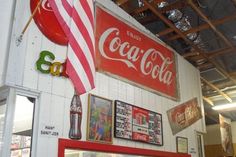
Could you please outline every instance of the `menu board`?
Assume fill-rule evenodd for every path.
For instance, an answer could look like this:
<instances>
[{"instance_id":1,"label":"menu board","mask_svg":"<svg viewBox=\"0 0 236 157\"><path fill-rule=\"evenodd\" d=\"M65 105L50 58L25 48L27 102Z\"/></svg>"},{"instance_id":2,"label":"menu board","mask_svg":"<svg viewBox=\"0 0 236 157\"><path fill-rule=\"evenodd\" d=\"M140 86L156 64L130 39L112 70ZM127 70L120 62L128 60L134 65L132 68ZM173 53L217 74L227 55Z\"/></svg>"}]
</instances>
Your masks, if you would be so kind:
<instances>
[{"instance_id":1,"label":"menu board","mask_svg":"<svg viewBox=\"0 0 236 157\"><path fill-rule=\"evenodd\" d=\"M152 144L159 145L163 145L163 141L162 122L162 115L158 113L134 106L124 102L116 100L115 103L115 111L114 136L117 138L121 138L131 140L139 141Z\"/></svg>"}]
</instances>

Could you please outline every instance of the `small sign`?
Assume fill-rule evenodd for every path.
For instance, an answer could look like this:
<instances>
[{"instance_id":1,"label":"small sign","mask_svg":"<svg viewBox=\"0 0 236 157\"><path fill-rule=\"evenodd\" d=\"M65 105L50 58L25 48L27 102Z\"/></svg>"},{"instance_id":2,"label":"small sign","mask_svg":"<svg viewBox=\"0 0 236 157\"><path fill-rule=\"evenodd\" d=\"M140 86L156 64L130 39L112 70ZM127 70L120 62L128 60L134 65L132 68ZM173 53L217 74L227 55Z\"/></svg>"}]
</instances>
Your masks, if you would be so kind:
<instances>
[{"instance_id":1,"label":"small sign","mask_svg":"<svg viewBox=\"0 0 236 157\"><path fill-rule=\"evenodd\" d=\"M40 131L40 135L50 137L58 137L60 134L60 132L59 132L57 127L53 125L42 124L41 127Z\"/></svg>"},{"instance_id":2,"label":"small sign","mask_svg":"<svg viewBox=\"0 0 236 157\"><path fill-rule=\"evenodd\" d=\"M177 152L180 153L188 153L188 139L184 137L178 137L180 136L176 137L176 142Z\"/></svg>"},{"instance_id":3,"label":"small sign","mask_svg":"<svg viewBox=\"0 0 236 157\"><path fill-rule=\"evenodd\" d=\"M169 121L172 131L173 135L181 131L194 123L198 120L202 118L201 110L199 104L198 106L197 97L186 102L171 109L167 111L167 113Z\"/></svg>"}]
</instances>

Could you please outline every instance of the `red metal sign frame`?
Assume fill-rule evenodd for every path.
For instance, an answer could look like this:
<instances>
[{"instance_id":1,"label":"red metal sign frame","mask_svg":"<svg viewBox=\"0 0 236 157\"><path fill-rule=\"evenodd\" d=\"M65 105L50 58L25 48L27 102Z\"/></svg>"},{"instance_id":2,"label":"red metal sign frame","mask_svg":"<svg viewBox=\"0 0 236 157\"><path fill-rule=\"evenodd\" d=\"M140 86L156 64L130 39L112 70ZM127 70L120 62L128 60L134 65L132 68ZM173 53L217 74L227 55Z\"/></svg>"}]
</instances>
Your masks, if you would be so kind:
<instances>
[{"instance_id":1,"label":"red metal sign frame","mask_svg":"<svg viewBox=\"0 0 236 157\"><path fill-rule=\"evenodd\" d=\"M133 83L138 86L168 97L176 100L178 99L177 78L175 55L173 51L161 42L149 36L135 27L128 24L122 19L110 13L105 9L99 6L96 6L96 56L97 68L98 70L109 74L125 81Z\"/></svg>"},{"instance_id":2,"label":"red metal sign frame","mask_svg":"<svg viewBox=\"0 0 236 157\"><path fill-rule=\"evenodd\" d=\"M130 147L121 146L105 144L96 143L90 142L73 140L65 139L59 139L58 144L58 157L65 157L65 149L82 150L95 151L102 152L106 152L122 154L137 155L145 156L160 157L191 157L191 155L182 153L178 153L170 152L159 151L147 149L134 148Z\"/></svg>"}]
</instances>

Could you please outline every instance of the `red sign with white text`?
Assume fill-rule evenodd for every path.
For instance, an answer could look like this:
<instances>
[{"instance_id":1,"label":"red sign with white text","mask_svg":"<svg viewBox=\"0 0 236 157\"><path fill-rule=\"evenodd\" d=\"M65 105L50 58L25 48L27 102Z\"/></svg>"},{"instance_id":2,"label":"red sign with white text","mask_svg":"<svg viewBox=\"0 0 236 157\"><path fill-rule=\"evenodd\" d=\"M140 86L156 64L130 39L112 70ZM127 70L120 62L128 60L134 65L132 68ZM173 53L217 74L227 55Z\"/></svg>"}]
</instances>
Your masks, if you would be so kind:
<instances>
[{"instance_id":1,"label":"red sign with white text","mask_svg":"<svg viewBox=\"0 0 236 157\"><path fill-rule=\"evenodd\" d=\"M167 114L168 118L172 131L173 134L175 134L181 131L194 123L198 120L202 118L201 110L199 105L198 104L197 97L186 102L171 109L167 111Z\"/></svg>"},{"instance_id":2,"label":"red sign with white text","mask_svg":"<svg viewBox=\"0 0 236 157\"><path fill-rule=\"evenodd\" d=\"M30 0L30 4L31 12L33 13L39 2L40 3L41 3L34 16L33 17L37 26L40 30L47 38L56 43L62 45L67 45L68 41L68 40L57 19L48 1L49 0Z\"/></svg>"},{"instance_id":3,"label":"red sign with white text","mask_svg":"<svg viewBox=\"0 0 236 157\"><path fill-rule=\"evenodd\" d=\"M124 80L130 82L135 83L141 87L146 88L150 90L161 94L176 100L178 98L177 87L175 55L172 51L160 42L152 38L148 37L145 33L140 31L136 28L127 24L119 18L109 13L103 9L97 6L96 9L96 51L97 55L96 61L98 70L111 74Z\"/></svg>"},{"instance_id":4,"label":"red sign with white text","mask_svg":"<svg viewBox=\"0 0 236 157\"><path fill-rule=\"evenodd\" d=\"M131 137L135 140L143 141L148 142L149 142L149 132L148 128L149 124L149 111L139 108L135 107L133 107L133 108L133 114L132 112L133 120L133 132L132 136L134 137Z\"/></svg>"}]
</instances>

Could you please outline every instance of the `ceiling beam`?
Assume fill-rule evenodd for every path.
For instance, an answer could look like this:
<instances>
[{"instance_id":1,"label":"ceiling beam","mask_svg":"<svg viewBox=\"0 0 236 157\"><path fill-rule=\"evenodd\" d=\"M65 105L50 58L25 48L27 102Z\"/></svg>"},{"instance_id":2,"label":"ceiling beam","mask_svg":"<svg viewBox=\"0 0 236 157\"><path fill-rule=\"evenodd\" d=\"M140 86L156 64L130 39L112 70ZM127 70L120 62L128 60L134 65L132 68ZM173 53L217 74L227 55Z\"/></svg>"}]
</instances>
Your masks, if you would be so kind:
<instances>
[{"instance_id":1,"label":"ceiling beam","mask_svg":"<svg viewBox=\"0 0 236 157\"><path fill-rule=\"evenodd\" d=\"M164 30L163 31L156 34L158 36L163 36L168 34L172 32L173 32L175 31L171 28L168 28Z\"/></svg>"},{"instance_id":2,"label":"ceiling beam","mask_svg":"<svg viewBox=\"0 0 236 157\"><path fill-rule=\"evenodd\" d=\"M211 21L211 23L215 26L225 23L229 21L231 21L235 19L236 19L236 14L232 14L234 15L230 15L220 19L214 20ZM186 35L190 33L194 33L197 32L207 29L211 28L210 27L210 25L206 23L204 24L203 24L197 27L192 28L187 31L183 32ZM175 35L167 39L169 41L175 40L181 37L179 35Z\"/></svg>"},{"instance_id":3,"label":"ceiling beam","mask_svg":"<svg viewBox=\"0 0 236 157\"><path fill-rule=\"evenodd\" d=\"M206 80L202 77L201 78L201 79L204 83L210 87L215 90L221 95L228 101L229 101L231 104L232 100L228 95L223 92L217 87L208 81Z\"/></svg>"},{"instance_id":4,"label":"ceiling beam","mask_svg":"<svg viewBox=\"0 0 236 157\"><path fill-rule=\"evenodd\" d=\"M233 78L222 68L221 67L216 61L209 58L205 52L196 46L193 42L188 39L187 38L178 28L176 28L174 24L169 20L161 13L156 9L155 5L151 2L150 3L146 0L143 1L144 3L153 13L154 14L160 18L163 22L171 28L178 34L180 35L182 39L186 42L186 44L190 45L196 52L200 52L198 53L205 58L211 63L212 63L213 66L221 72L227 77L231 80L236 84L236 80Z\"/></svg>"},{"instance_id":5,"label":"ceiling beam","mask_svg":"<svg viewBox=\"0 0 236 157\"><path fill-rule=\"evenodd\" d=\"M184 0L178 0L174 2L173 2L162 8L160 10L161 13L165 13L171 10L177 9L181 9L187 7L188 5L188 3Z\"/></svg>"},{"instance_id":6,"label":"ceiling beam","mask_svg":"<svg viewBox=\"0 0 236 157\"><path fill-rule=\"evenodd\" d=\"M217 56L229 53L231 53L236 50L236 46L234 46L232 50L232 48L224 48L219 50L213 51L208 53L208 55L210 58L217 57Z\"/></svg>"},{"instance_id":7,"label":"ceiling beam","mask_svg":"<svg viewBox=\"0 0 236 157\"><path fill-rule=\"evenodd\" d=\"M176 9L181 9L187 6L188 6L187 2L182 0L178 0L178 1L173 2L162 8L160 8L160 12L162 13L166 13L168 11ZM149 9L148 7L144 5L143 7L140 7L136 9L129 13L132 15L132 16L136 14L138 14L145 11ZM158 3L165 1L166 0L155 0L154 3L156 7Z\"/></svg>"},{"instance_id":8,"label":"ceiling beam","mask_svg":"<svg viewBox=\"0 0 236 157\"><path fill-rule=\"evenodd\" d=\"M147 16L144 18L137 19L137 21L143 25L145 25L157 20L159 18L157 16L151 15L149 16Z\"/></svg>"},{"instance_id":9,"label":"ceiling beam","mask_svg":"<svg viewBox=\"0 0 236 157\"><path fill-rule=\"evenodd\" d=\"M213 101L209 98L203 96L203 100L205 101L212 106L214 106L214 105Z\"/></svg>"},{"instance_id":10,"label":"ceiling beam","mask_svg":"<svg viewBox=\"0 0 236 157\"><path fill-rule=\"evenodd\" d=\"M213 67L212 63L205 63L201 65L196 66L198 67L197 68L201 71L208 69Z\"/></svg>"},{"instance_id":11,"label":"ceiling beam","mask_svg":"<svg viewBox=\"0 0 236 157\"><path fill-rule=\"evenodd\" d=\"M197 52L193 51L194 52L189 52L182 55L184 58L195 56L199 55L201 53Z\"/></svg>"},{"instance_id":12,"label":"ceiling beam","mask_svg":"<svg viewBox=\"0 0 236 157\"><path fill-rule=\"evenodd\" d=\"M228 47L227 48L223 48L218 50L207 52L208 57L211 58L212 58L222 55L229 53L234 53L232 52L236 51L236 47L235 45L233 49ZM199 52L195 51L191 51L193 52L188 52L182 55L185 59L186 58L194 56L199 55Z\"/></svg>"},{"instance_id":13,"label":"ceiling beam","mask_svg":"<svg viewBox=\"0 0 236 157\"><path fill-rule=\"evenodd\" d=\"M148 10L148 7L144 5L145 6L140 7L136 9L131 12L130 13L131 16L134 16L147 10Z\"/></svg>"},{"instance_id":14,"label":"ceiling beam","mask_svg":"<svg viewBox=\"0 0 236 157\"><path fill-rule=\"evenodd\" d=\"M204 19L206 23L210 24L209 25L216 34L230 47L232 48L234 47L232 43L224 36L224 34L217 30L217 29L212 22L208 19L206 15L204 15L204 13L197 7L193 1L194 0L187 0L189 5L190 5L192 9L196 11L198 15Z\"/></svg>"},{"instance_id":15,"label":"ceiling beam","mask_svg":"<svg viewBox=\"0 0 236 157\"><path fill-rule=\"evenodd\" d=\"M129 1L127 0L116 0L116 4L119 6L123 5Z\"/></svg>"}]
</instances>

